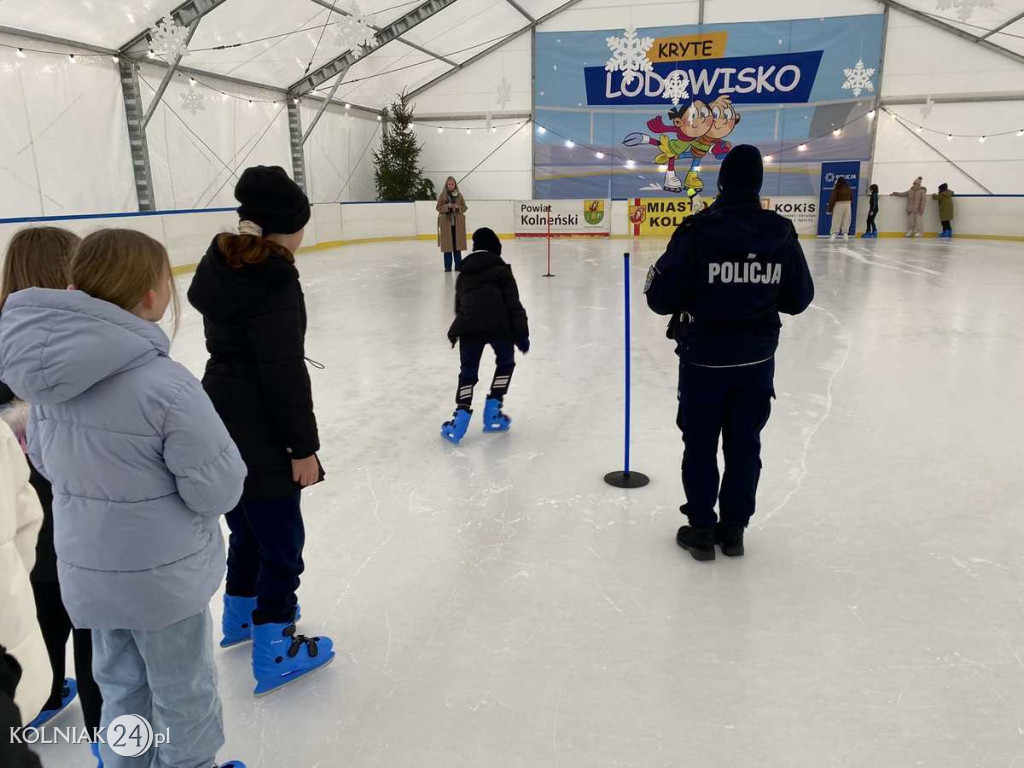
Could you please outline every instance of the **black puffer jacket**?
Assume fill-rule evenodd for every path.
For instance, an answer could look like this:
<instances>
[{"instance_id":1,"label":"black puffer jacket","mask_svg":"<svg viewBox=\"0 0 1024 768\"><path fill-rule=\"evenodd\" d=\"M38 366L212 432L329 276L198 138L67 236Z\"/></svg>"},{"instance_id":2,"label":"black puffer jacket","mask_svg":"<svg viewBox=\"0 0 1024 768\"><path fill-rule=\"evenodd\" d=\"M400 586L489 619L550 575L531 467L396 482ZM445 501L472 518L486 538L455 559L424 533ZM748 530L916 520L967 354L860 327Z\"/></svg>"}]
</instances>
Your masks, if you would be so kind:
<instances>
[{"instance_id":1,"label":"black puffer jacket","mask_svg":"<svg viewBox=\"0 0 1024 768\"><path fill-rule=\"evenodd\" d=\"M304 349L306 310L297 268L282 256L274 255L261 264L243 266L239 271L231 270L214 239L198 268L188 293L189 302L203 315L207 347L210 357L202 383L239 449L248 469L244 498L268 500L290 495L300 488L292 479L291 460L309 457L320 449Z\"/></svg>"},{"instance_id":2,"label":"black puffer jacket","mask_svg":"<svg viewBox=\"0 0 1024 768\"><path fill-rule=\"evenodd\" d=\"M448 338L454 344L458 338L487 342L512 339L522 350L529 347L528 317L519 297L518 289L511 267L496 254L484 251L476 251L463 260L456 284L455 319L448 332Z\"/></svg>"}]
</instances>

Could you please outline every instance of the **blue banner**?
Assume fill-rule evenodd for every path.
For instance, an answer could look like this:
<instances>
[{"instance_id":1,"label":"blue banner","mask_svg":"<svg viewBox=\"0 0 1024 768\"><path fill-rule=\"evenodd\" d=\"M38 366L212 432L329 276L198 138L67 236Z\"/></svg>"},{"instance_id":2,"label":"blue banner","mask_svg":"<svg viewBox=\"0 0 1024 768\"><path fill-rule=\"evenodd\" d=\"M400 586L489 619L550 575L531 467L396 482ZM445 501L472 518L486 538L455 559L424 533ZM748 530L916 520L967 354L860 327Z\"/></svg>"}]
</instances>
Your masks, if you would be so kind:
<instances>
[{"instance_id":1,"label":"blue banner","mask_svg":"<svg viewBox=\"0 0 1024 768\"><path fill-rule=\"evenodd\" d=\"M857 211L860 165L859 161L822 163L820 175L820 184L818 222L818 236L826 236L830 234L832 217L828 212L828 206L831 195L836 183L839 178L845 178L853 191L853 198L849 234L853 235L856 231Z\"/></svg>"},{"instance_id":2,"label":"blue banner","mask_svg":"<svg viewBox=\"0 0 1024 768\"><path fill-rule=\"evenodd\" d=\"M624 199L714 197L720 163L734 144L754 144L766 158L764 196L818 198L821 163L870 159L881 53L883 15L866 15L773 21L536 33L534 49L534 197L538 199Z\"/></svg>"},{"instance_id":3,"label":"blue banner","mask_svg":"<svg viewBox=\"0 0 1024 768\"><path fill-rule=\"evenodd\" d=\"M674 71L684 75L690 99L712 101L719 96L728 95L733 103L767 104L772 103L805 103L809 100L823 53L823 51L757 57L743 57L687 62L660 62L653 65L651 72L624 84L622 72L609 72L603 67L585 67L585 76L588 105L664 105L666 101L663 95L664 83Z\"/></svg>"}]
</instances>

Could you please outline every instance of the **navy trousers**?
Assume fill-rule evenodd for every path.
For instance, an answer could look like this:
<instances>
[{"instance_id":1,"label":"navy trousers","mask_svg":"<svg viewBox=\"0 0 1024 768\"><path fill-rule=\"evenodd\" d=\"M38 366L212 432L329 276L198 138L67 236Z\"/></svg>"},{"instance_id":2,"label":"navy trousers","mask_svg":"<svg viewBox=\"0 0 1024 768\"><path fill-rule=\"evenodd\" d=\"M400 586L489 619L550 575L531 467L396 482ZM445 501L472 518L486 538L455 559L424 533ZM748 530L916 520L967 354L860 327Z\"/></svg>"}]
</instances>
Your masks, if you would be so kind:
<instances>
[{"instance_id":1,"label":"navy trousers","mask_svg":"<svg viewBox=\"0 0 1024 768\"><path fill-rule=\"evenodd\" d=\"M238 506L225 516L230 530L227 566L226 593L233 596L258 598L254 617L254 624L292 623L297 602L296 593L304 567L302 556L305 536L300 504L301 493L297 490L293 495L268 501L242 499Z\"/></svg>"},{"instance_id":2,"label":"navy trousers","mask_svg":"<svg viewBox=\"0 0 1024 768\"><path fill-rule=\"evenodd\" d=\"M505 340L486 342L462 338L460 342L460 360L461 366L456 400L457 406L467 409L472 405L473 390L479 379L479 368L484 349L489 344L494 350L496 358L496 369L489 397L502 400L507 392L515 366L515 349L513 341Z\"/></svg>"},{"instance_id":3,"label":"navy trousers","mask_svg":"<svg viewBox=\"0 0 1024 768\"><path fill-rule=\"evenodd\" d=\"M775 365L773 359L755 365L729 368L708 368L680 362L678 424L683 434L684 446L682 477L687 503L684 510L693 527L710 527L716 523L715 505L717 501L722 523L745 527L754 513L756 493L761 469L760 450L760 434L770 416ZM717 456L720 435L725 461L725 470L720 482Z\"/></svg>"}]
</instances>

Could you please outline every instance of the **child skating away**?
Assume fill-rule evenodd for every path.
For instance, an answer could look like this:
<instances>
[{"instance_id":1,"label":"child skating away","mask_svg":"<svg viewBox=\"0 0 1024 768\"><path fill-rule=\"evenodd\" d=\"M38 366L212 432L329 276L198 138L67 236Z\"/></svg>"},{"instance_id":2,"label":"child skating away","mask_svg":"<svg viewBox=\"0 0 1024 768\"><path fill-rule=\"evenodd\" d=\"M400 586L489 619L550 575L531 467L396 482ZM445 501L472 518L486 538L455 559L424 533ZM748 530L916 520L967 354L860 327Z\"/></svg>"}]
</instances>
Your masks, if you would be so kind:
<instances>
[{"instance_id":1,"label":"child skating away","mask_svg":"<svg viewBox=\"0 0 1024 768\"><path fill-rule=\"evenodd\" d=\"M879 189L877 184L871 184L869 188L869 206L865 232L862 237L868 239L877 239L877 227L875 222L879 209Z\"/></svg>"},{"instance_id":2,"label":"child skating away","mask_svg":"<svg viewBox=\"0 0 1024 768\"><path fill-rule=\"evenodd\" d=\"M467 432L472 413L473 390L478 380L479 365L485 346L491 346L496 356L496 369L484 410L484 432L508 431L512 422L502 411L503 399L508 390L515 365L515 346L524 354L528 353L530 346L527 314L520 301L517 285L510 266L501 259L502 244L492 229L480 228L472 234L473 252L463 260L461 271L456 283L455 318L447 334L453 346L459 341L461 366L456 399L456 409L452 419L442 425L441 435L450 442L458 444Z\"/></svg>"},{"instance_id":3,"label":"child skating away","mask_svg":"<svg viewBox=\"0 0 1024 768\"><path fill-rule=\"evenodd\" d=\"M302 556L305 538L300 491L322 479L317 455L320 446L304 349L307 315L294 255L300 246L311 211L307 197L282 168L258 166L247 169L236 184L235 195L239 202L239 234L220 234L213 239L197 270L187 297L203 316L206 343L210 356L202 383L239 448L249 472L239 505L227 515L230 537L222 628L222 648L253 640L252 661L256 695L268 693L330 663L336 654L328 637L308 637L295 633L299 610L296 594L304 567Z\"/></svg>"},{"instance_id":4,"label":"child skating away","mask_svg":"<svg viewBox=\"0 0 1024 768\"><path fill-rule=\"evenodd\" d=\"M933 194L932 198L938 202L940 220L942 224L942 232L937 236L941 238L953 238L952 221L954 217L954 192L948 188L948 184L944 183L939 186L937 194Z\"/></svg>"},{"instance_id":5,"label":"child skating away","mask_svg":"<svg viewBox=\"0 0 1024 768\"><path fill-rule=\"evenodd\" d=\"M159 732L169 728L173 738L155 754L153 765L210 768L224 742L222 710L216 686L209 601L223 579L223 542L218 518L236 505L242 491L246 467L198 380L168 356L170 341L158 324L175 295L167 252L161 244L136 230L101 230L84 239L72 259L70 277L74 290L28 289L10 295L0 316L0 374L17 396L32 404L28 449L33 464L53 485L54 539L62 598L74 627L92 628L94 674L103 696L102 723L107 729L118 716L132 714L146 718ZM112 751L108 742L99 748L106 768L131 768L139 763Z\"/></svg>"},{"instance_id":6,"label":"child skating away","mask_svg":"<svg viewBox=\"0 0 1024 768\"><path fill-rule=\"evenodd\" d=\"M47 649L53 677L49 698L39 713L26 713L33 727L42 727L65 710L77 695L80 700L86 729L92 735L100 726L102 697L92 675L92 646L90 629L74 629L62 601L57 571L52 510L52 490L49 482L28 462L31 483L42 504L44 519L36 548L35 566L30 574L38 620ZM5 258L3 280L0 290L0 313L8 296L17 291L32 288L66 289L70 282L69 274L72 255L81 240L75 233L53 227L21 229L10 241ZM0 381L0 417L10 425L21 442L25 446L29 405L15 397L9 388ZM73 638L76 678L65 678L68 638ZM91 743L93 754L98 758L98 743Z\"/></svg>"}]
</instances>

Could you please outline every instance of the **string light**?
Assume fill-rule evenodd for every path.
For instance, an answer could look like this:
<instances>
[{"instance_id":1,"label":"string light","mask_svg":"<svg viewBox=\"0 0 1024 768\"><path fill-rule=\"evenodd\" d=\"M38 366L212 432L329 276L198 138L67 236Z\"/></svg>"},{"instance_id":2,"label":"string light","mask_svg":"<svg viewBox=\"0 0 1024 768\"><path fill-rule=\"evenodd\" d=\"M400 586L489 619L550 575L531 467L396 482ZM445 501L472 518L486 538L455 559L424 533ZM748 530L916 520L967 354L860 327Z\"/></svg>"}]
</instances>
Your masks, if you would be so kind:
<instances>
[{"instance_id":1,"label":"string light","mask_svg":"<svg viewBox=\"0 0 1024 768\"><path fill-rule=\"evenodd\" d=\"M1022 129L1016 133L1016 136L1019 137L1024 137L1024 129Z\"/></svg>"},{"instance_id":2,"label":"string light","mask_svg":"<svg viewBox=\"0 0 1024 768\"><path fill-rule=\"evenodd\" d=\"M868 120L872 120L874 119L876 115L876 110L872 110L868 112L866 116Z\"/></svg>"},{"instance_id":3,"label":"string light","mask_svg":"<svg viewBox=\"0 0 1024 768\"><path fill-rule=\"evenodd\" d=\"M351 104L347 103L345 103L344 107L347 111L348 110L351 108Z\"/></svg>"},{"instance_id":4,"label":"string light","mask_svg":"<svg viewBox=\"0 0 1024 768\"><path fill-rule=\"evenodd\" d=\"M471 135L471 130L470 128L466 128L465 131L466 135Z\"/></svg>"},{"instance_id":5,"label":"string light","mask_svg":"<svg viewBox=\"0 0 1024 768\"><path fill-rule=\"evenodd\" d=\"M68 55L69 61L70 63L74 64L76 63L76 59L75 54L70 54Z\"/></svg>"},{"instance_id":6,"label":"string light","mask_svg":"<svg viewBox=\"0 0 1024 768\"><path fill-rule=\"evenodd\" d=\"M566 140L564 145L568 148L573 148L577 145L574 144L576 143L571 140Z\"/></svg>"},{"instance_id":7,"label":"string light","mask_svg":"<svg viewBox=\"0 0 1024 768\"><path fill-rule=\"evenodd\" d=\"M796 148L801 152L805 152L807 149L807 145L805 144L801 144Z\"/></svg>"},{"instance_id":8,"label":"string light","mask_svg":"<svg viewBox=\"0 0 1024 768\"><path fill-rule=\"evenodd\" d=\"M983 143L985 142L987 137L983 135L978 138L979 143Z\"/></svg>"},{"instance_id":9,"label":"string light","mask_svg":"<svg viewBox=\"0 0 1024 768\"><path fill-rule=\"evenodd\" d=\"M773 159L773 156L769 154L770 155L765 155L763 159L765 163L771 163Z\"/></svg>"},{"instance_id":10,"label":"string light","mask_svg":"<svg viewBox=\"0 0 1024 768\"><path fill-rule=\"evenodd\" d=\"M444 130L443 127L438 126L437 131L438 134L442 134Z\"/></svg>"},{"instance_id":11,"label":"string light","mask_svg":"<svg viewBox=\"0 0 1024 768\"><path fill-rule=\"evenodd\" d=\"M26 58L26 54L22 48L18 48L17 51L16 55L17 57L22 59Z\"/></svg>"},{"instance_id":12,"label":"string light","mask_svg":"<svg viewBox=\"0 0 1024 768\"><path fill-rule=\"evenodd\" d=\"M915 130L916 130L917 133L921 133L923 130L924 129L920 126L916 126Z\"/></svg>"},{"instance_id":13,"label":"string light","mask_svg":"<svg viewBox=\"0 0 1024 768\"><path fill-rule=\"evenodd\" d=\"M842 129L837 129L832 132L833 136L839 138L842 134Z\"/></svg>"},{"instance_id":14,"label":"string light","mask_svg":"<svg viewBox=\"0 0 1024 768\"><path fill-rule=\"evenodd\" d=\"M546 134L547 131L545 127L541 125L537 125L538 133L542 135Z\"/></svg>"},{"instance_id":15,"label":"string light","mask_svg":"<svg viewBox=\"0 0 1024 768\"><path fill-rule=\"evenodd\" d=\"M599 151L595 153L595 157L600 160L605 158L605 154L603 152Z\"/></svg>"},{"instance_id":16,"label":"string light","mask_svg":"<svg viewBox=\"0 0 1024 768\"><path fill-rule=\"evenodd\" d=\"M195 87L197 83L196 79L193 77L189 77L189 82L190 86Z\"/></svg>"},{"instance_id":17,"label":"string light","mask_svg":"<svg viewBox=\"0 0 1024 768\"><path fill-rule=\"evenodd\" d=\"M949 134L947 137L947 141L948 141L952 142L954 138L953 134Z\"/></svg>"}]
</instances>

